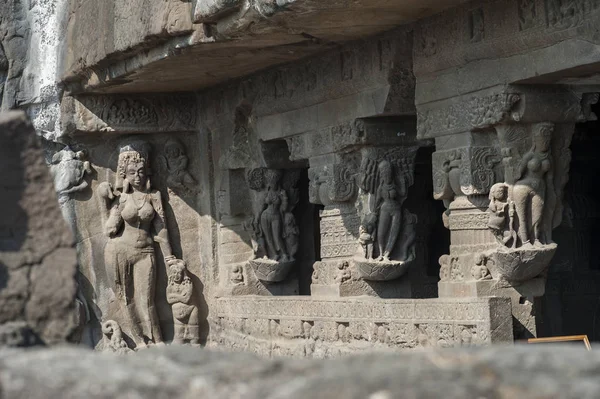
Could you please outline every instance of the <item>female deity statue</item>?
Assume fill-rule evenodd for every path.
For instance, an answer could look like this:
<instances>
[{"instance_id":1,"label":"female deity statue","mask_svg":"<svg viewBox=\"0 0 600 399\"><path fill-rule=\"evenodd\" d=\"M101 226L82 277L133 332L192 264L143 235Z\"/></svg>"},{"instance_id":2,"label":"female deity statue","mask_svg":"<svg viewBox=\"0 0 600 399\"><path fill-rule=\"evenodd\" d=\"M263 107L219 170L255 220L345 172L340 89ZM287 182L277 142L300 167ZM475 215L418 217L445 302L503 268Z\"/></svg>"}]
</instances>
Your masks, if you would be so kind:
<instances>
[{"instance_id":1,"label":"female deity statue","mask_svg":"<svg viewBox=\"0 0 600 399\"><path fill-rule=\"evenodd\" d=\"M256 168L249 171L246 176L249 188L254 191L253 198L253 215L252 220L245 223L244 228L250 231L252 239L254 254L253 258L249 260L257 278L262 281L270 283L283 281L295 263L295 256L299 247L299 230L292 212L299 199L298 191L296 187L301 171L292 169L284 170L261 168Z\"/></svg>"},{"instance_id":2,"label":"female deity statue","mask_svg":"<svg viewBox=\"0 0 600 399\"><path fill-rule=\"evenodd\" d=\"M113 191L109 183L100 184L99 193L106 201L108 216L105 225L105 232L110 238L105 250L105 260L109 276L113 277L115 294L120 303L122 323L124 330L131 334L131 339L135 342L137 347L143 347L149 344L162 342L162 338L157 314L155 309L156 259L154 248L154 241L159 243L167 267L177 261L173 255L165 223L165 219L160 191L152 190L148 176L149 167L148 162L149 146L142 142L135 142L121 147L118 162L118 178L122 179L122 191Z\"/></svg>"},{"instance_id":3,"label":"female deity statue","mask_svg":"<svg viewBox=\"0 0 600 399\"><path fill-rule=\"evenodd\" d=\"M521 159L517 180L513 187L512 196L519 223L518 234L523 246L529 243L538 246L551 243L550 232L552 228L552 216L556 200L554 191L550 144L553 131L553 125L549 123L542 123L534 133L532 149ZM545 214L545 209L550 211Z\"/></svg>"},{"instance_id":4,"label":"female deity statue","mask_svg":"<svg viewBox=\"0 0 600 399\"><path fill-rule=\"evenodd\" d=\"M392 253L402 226L402 204L407 194L407 190L406 185L403 179L398 179L397 185L394 179L392 165L386 159L379 163L378 168L380 180L380 184L377 190L377 209L379 214L377 232L377 240L379 252L379 261L390 261L390 254Z\"/></svg>"},{"instance_id":5,"label":"female deity statue","mask_svg":"<svg viewBox=\"0 0 600 399\"><path fill-rule=\"evenodd\" d=\"M264 236L268 258L277 261L286 262L291 260L286 244L284 240L283 227L284 216L288 206L288 198L285 190L280 187L279 183L282 177L282 172L274 169L266 169L264 173L266 187L266 191L264 201L264 207L259 216L261 230Z\"/></svg>"}]
</instances>

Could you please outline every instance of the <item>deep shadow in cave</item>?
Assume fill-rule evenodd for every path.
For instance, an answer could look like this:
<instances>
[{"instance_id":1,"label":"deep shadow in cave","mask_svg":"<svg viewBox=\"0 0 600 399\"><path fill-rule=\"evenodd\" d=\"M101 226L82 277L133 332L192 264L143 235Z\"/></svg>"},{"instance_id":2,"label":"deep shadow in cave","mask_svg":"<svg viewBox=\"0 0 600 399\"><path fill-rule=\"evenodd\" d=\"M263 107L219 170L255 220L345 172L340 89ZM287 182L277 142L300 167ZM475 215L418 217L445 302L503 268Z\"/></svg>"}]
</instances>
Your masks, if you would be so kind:
<instances>
[{"instance_id":1,"label":"deep shadow in cave","mask_svg":"<svg viewBox=\"0 0 600 399\"><path fill-rule=\"evenodd\" d=\"M591 121L576 125L575 132L571 143L572 159L570 166L569 179L565 189L564 207L562 224L554 230L553 239L559 246L550 266L544 297L539 299L541 317L538 326L538 335L542 337L553 336L586 334L590 340L600 341L600 244L600 232L597 228L600 217L600 188L597 183L600 172L600 165L597 154L600 149L600 121ZM598 103L591 108L596 114L600 114L600 107Z\"/></svg>"}]
</instances>

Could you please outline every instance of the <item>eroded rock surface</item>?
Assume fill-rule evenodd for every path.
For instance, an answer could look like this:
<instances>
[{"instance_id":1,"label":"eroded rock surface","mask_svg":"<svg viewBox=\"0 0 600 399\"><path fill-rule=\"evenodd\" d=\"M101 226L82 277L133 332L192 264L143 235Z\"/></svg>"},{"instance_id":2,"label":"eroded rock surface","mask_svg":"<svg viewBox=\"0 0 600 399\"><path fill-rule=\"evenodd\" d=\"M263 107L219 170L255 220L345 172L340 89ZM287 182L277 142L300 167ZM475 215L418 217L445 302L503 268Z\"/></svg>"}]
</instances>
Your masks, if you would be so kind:
<instances>
[{"instance_id":1,"label":"eroded rock surface","mask_svg":"<svg viewBox=\"0 0 600 399\"><path fill-rule=\"evenodd\" d=\"M7 350L0 352L0 382L2 386L1 398L130 398L135 397L156 398L303 398L383 399L388 398L595 398L600 390L600 353L561 346L539 346L493 347L480 350L423 351L398 355L378 354L323 361L293 360L262 360L248 354L221 353L181 346L170 346L142 351L134 355L101 354L76 348L63 348L32 350Z\"/></svg>"},{"instance_id":2,"label":"eroded rock surface","mask_svg":"<svg viewBox=\"0 0 600 399\"><path fill-rule=\"evenodd\" d=\"M27 120L24 113L13 111L0 116L0 193L0 325L0 345L22 346L40 342L47 343L64 342L76 327L75 298L77 287L75 277L77 266L72 236L61 214L51 176L32 126Z\"/></svg>"}]
</instances>

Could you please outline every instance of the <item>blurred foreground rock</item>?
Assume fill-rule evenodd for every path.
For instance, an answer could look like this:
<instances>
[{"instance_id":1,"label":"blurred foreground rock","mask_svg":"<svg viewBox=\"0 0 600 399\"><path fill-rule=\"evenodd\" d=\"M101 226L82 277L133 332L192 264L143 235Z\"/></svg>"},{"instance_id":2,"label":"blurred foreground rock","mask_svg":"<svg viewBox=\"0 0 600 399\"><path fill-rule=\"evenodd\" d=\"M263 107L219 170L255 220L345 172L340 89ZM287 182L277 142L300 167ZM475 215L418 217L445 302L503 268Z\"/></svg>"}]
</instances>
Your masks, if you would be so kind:
<instances>
[{"instance_id":1,"label":"blurred foreground rock","mask_svg":"<svg viewBox=\"0 0 600 399\"><path fill-rule=\"evenodd\" d=\"M33 128L22 112L13 111L0 115L0 345L25 346L40 343L57 343L66 341L77 327L75 298L77 289L75 276L77 268L76 257L72 236L61 214L51 176Z\"/></svg>"},{"instance_id":2,"label":"blurred foreground rock","mask_svg":"<svg viewBox=\"0 0 600 399\"><path fill-rule=\"evenodd\" d=\"M595 398L600 394L600 353L561 346L537 346L496 347L474 350L423 351L400 354L375 354L331 360L260 359L249 354L216 352L182 346L170 346L142 351L132 355L119 356L76 348L32 349L27 350L9 349L0 352L0 382L2 386L2 398L213 398L298 398L380 399L395 398Z\"/></svg>"}]
</instances>

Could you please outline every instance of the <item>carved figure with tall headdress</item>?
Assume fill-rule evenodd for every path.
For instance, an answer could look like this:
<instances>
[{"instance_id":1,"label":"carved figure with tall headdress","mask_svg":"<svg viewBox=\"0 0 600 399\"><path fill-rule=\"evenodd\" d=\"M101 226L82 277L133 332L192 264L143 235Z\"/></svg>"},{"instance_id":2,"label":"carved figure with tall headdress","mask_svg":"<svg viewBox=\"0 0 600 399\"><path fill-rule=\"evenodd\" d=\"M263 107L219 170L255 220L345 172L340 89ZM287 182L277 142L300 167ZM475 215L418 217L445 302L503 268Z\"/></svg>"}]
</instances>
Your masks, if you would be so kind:
<instances>
[{"instance_id":1,"label":"carved figure with tall headdress","mask_svg":"<svg viewBox=\"0 0 600 399\"><path fill-rule=\"evenodd\" d=\"M99 185L98 194L104 199L106 213L104 230L109 239L105 249L105 261L108 275L112 277L113 289L120 306L120 323L123 329L135 343L137 347L143 347L149 344L162 342L162 336L155 306L156 269L157 265L154 242L158 243L168 266L175 262L165 223L165 216L160 192L152 188L150 180L149 145L141 140L125 144L120 148L117 171L117 189L113 190L112 186L106 182Z\"/></svg>"}]
</instances>

